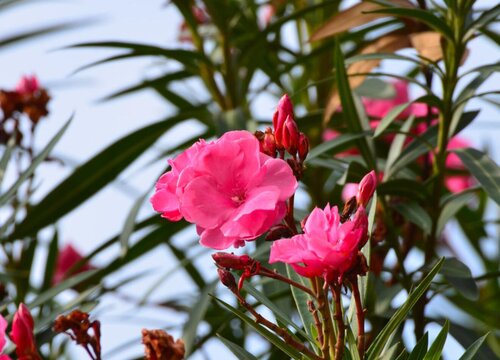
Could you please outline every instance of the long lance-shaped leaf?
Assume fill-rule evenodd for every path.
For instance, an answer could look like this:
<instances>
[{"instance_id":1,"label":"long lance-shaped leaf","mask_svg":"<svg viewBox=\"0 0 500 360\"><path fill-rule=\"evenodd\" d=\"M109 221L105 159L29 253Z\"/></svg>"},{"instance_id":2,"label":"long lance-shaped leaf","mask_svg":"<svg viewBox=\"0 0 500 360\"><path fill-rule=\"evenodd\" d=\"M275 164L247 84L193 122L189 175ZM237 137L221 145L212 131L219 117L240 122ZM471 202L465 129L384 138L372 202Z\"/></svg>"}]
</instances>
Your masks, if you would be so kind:
<instances>
[{"instance_id":1,"label":"long lance-shaped leaf","mask_svg":"<svg viewBox=\"0 0 500 360\"><path fill-rule=\"evenodd\" d=\"M40 153L40 154L35 157L28 168L20 175L16 181L5 193L0 196L0 205L4 204L7 201L14 195L18 189L34 172L37 167L44 161L61 138L64 133L68 127L72 119L71 117L66 123L58 132Z\"/></svg>"},{"instance_id":2,"label":"long lance-shaped leaf","mask_svg":"<svg viewBox=\"0 0 500 360\"><path fill-rule=\"evenodd\" d=\"M226 339L218 334L217 335L217 336L226 347L240 360L259 360L255 356L251 354L246 350L240 346Z\"/></svg>"},{"instance_id":3,"label":"long lance-shaped leaf","mask_svg":"<svg viewBox=\"0 0 500 360\"><path fill-rule=\"evenodd\" d=\"M453 151L460 157L464 165L479 182L483 187L487 194L500 206L500 167L490 158L485 154L473 148L467 148L465 149L458 149Z\"/></svg>"},{"instance_id":4,"label":"long lance-shaped leaf","mask_svg":"<svg viewBox=\"0 0 500 360\"><path fill-rule=\"evenodd\" d=\"M0 189L2 184L10 159L11 159L12 151L14 148L16 142L15 139L15 134L10 138L5 146L4 151L0 160Z\"/></svg>"},{"instance_id":5,"label":"long lance-shaped leaf","mask_svg":"<svg viewBox=\"0 0 500 360\"><path fill-rule=\"evenodd\" d=\"M337 40L335 50L335 59L336 79L343 110L346 115L348 129L354 133L362 133L364 129L362 127L361 121L359 117L349 83L345 67L344 58L339 42ZM364 159L371 169L376 169L376 164L374 159L374 155L371 150L365 138L357 141L359 149Z\"/></svg>"},{"instance_id":6,"label":"long lance-shaped leaf","mask_svg":"<svg viewBox=\"0 0 500 360\"><path fill-rule=\"evenodd\" d=\"M116 142L79 167L44 198L30 210L25 218L16 228L7 240L12 241L33 234L64 216L77 207L112 181L126 168L143 153L161 136L169 129L181 121L201 115L201 110L181 113L166 120L149 125L126 136Z\"/></svg>"},{"instance_id":7,"label":"long lance-shaped leaf","mask_svg":"<svg viewBox=\"0 0 500 360\"><path fill-rule=\"evenodd\" d=\"M425 356L423 360L438 360L441 358L441 354L448 334L449 328L449 323L447 319L442 329L432 344L429 350Z\"/></svg>"},{"instance_id":8,"label":"long lance-shaped leaf","mask_svg":"<svg viewBox=\"0 0 500 360\"><path fill-rule=\"evenodd\" d=\"M424 357L427 351L428 343L428 333L426 332L422 338L421 338L413 349L409 356L407 360L422 360Z\"/></svg>"},{"instance_id":9,"label":"long lance-shaped leaf","mask_svg":"<svg viewBox=\"0 0 500 360\"><path fill-rule=\"evenodd\" d=\"M251 327L259 334L263 337L286 354L294 359L303 359L303 355L299 354L299 352L295 349L283 341L277 336L273 333L257 323L245 314L222 300L215 298L216 301Z\"/></svg>"},{"instance_id":10,"label":"long lance-shaped leaf","mask_svg":"<svg viewBox=\"0 0 500 360\"><path fill-rule=\"evenodd\" d=\"M438 261L438 262L412 293L408 297L404 304L396 311L387 324L375 339L368 350L367 355L367 360L374 360L378 358L384 347L391 336L398 327L404 320L413 307L420 298L427 290L436 274L438 273L444 261L444 257Z\"/></svg>"},{"instance_id":11,"label":"long lance-shaped leaf","mask_svg":"<svg viewBox=\"0 0 500 360\"><path fill-rule=\"evenodd\" d=\"M488 333L483 336L474 342L464 353L460 358L459 360L471 360L475 359L476 354L489 334L490 333Z\"/></svg>"}]
</instances>

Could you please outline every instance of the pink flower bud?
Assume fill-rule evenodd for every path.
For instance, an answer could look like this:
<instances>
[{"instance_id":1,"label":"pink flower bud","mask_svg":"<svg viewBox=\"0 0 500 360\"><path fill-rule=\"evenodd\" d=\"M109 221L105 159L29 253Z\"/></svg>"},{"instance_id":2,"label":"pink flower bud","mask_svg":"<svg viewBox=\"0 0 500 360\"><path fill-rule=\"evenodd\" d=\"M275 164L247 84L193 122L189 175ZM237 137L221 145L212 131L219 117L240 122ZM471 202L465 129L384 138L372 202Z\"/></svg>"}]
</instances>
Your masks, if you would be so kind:
<instances>
[{"instance_id":1,"label":"pink flower bud","mask_svg":"<svg viewBox=\"0 0 500 360\"><path fill-rule=\"evenodd\" d=\"M372 170L371 172L364 176L360 183L359 182L358 191L356 197L358 205L365 207L370 199L373 195L375 191L377 184L377 178L375 173L376 172Z\"/></svg>"},{"instance_id":2,"label":"pink flower bud","mask_svg":"<svg viewBox=\"0 0 500 360\"><path fill-rule=\"evenodd\" d=\"M222 268L237 270L242 270L252 265L255 261L246 254L241 256L229 253L219 252L212 255L216 265Z\"/></svg>"},{"instance_id":3,"label":"pink flower bud","mask_svg":"<svg viewBox=\"0 0 500 360\"><path fill-rule=\"evenodd\" d=\"M237 288L236 282L234 276L227 270L218 267L217 272L222 284L234 292Z\"/></svg>"},{"instance_id":4,"label":"pink flower bud","mask_svg":"<svg viewBox=\"0 0 500 360\"><path fill-rule=\"evenodd\" d=\"M278 105L273 117L273 124L276 142L278 148L282 148L282 140L285 122L288 117L294 118L293 109L293 105L288 95L285 93L278 103Z\"/></svg>"},{"instance_id":5,"label":"pink flower bud","mask_svg":"<svg viewBox=\"0 0 500 360\"><path fill-rule=\"evenodd\" d=\"M14 316L12 324L12 330L10 334L11 341L16 345L16 354L19 359L41 360L36 347L34 335L34 321L29 310L22 302Z\"/></svg>"},{"instance_id":6,"label":"pink flower bud","mask_svg":"<svg viewBox=\"0 0 500 360\"><path fill-rule=\"evenodd\" d=\"M256 130L255 135L259 141L259 145L260 149L261 152L272 157L276 157L276 144L275 137L273 133L271 128L267 128L264 134L262 131L257 131Z\"/></svg>"},{"instance_id":7,"label":"pink flower bud","mask_svg":"<svg viewBox=\"0 0 500 360\"><path fill-rule=\"evenodd\" d=\"M288 116L283 127L282 145L287 151L290 155L294 156L296 155L299 143L299 131L297 125L293 119L294 118Z\"/></svg>"},{"instance_id":8,"label":"pink flower bud","mask_svg":"<svg viewBox=\"0 0 500 360\"><path fill-rule=\"evenodd\" d=\"M21 78L16 86L16 92L21 95L27 95L32 94L39 90L40 88L39 82L36 76L34 75L28 76L30 75L26 75Z\"/></svg>"},{"instance_id":9,"label":"pink flower bud","mask_svg":"<svg viewBox=\"0 0 500 360\"><path fill-rule=\"evenodd\" d=\"M304 133L300 132L299 136L298 147L298 152L300 161L303 162L306 158L308 154L309 150L309 142L308 138Z\"/></svg>"},{"instance_id":10,"label":"pink flower bud","mask_svg":"<svg viewBox=\"0 0 500 360\"><path fill-rule=\"evenodd\" d=\"M57 284L68 278L73 275L84 272L90 270L95 269L95 267L85 262L77 268L72 269L76 264L85 259L71 244L66 244L60 251L57 258L56 267L52 281L53 284Z\"/></svg>"}]
</instances>

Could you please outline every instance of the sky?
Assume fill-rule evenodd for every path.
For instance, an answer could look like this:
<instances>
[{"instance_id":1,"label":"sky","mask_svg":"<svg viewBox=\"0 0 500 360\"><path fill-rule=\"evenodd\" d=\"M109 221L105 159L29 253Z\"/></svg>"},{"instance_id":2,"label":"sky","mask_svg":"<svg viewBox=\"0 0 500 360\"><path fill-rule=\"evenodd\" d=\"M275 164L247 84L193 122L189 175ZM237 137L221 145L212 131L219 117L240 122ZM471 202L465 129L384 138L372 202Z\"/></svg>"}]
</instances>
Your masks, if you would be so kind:
<instances>
[{"instance_id":1,"label":"sky","mask_svg":"<svg viewBox=\"0 0 500 360\"><path fill-rule=\"evenodd\" d=\"M39 127L37 148L41 148L74 112L75 116L69 129L53 152L71 165L82 163L115 140L136 129L162 118L172 111L155 93L146 91L107 102L99 102L101 98L117 90L138 82L163 69L154 59L146 58L116 62L73 74L75 70L82 66L116 53L106 49L64 49L69 45L82 42L116 40L148 43L166 47L176 46L177 32L181 19L172 6L165 6L166 0L50 1L29 1L24 5L0 13L0 39L16 32L69 21L89 21L86 26L3 49L0 58L0 88L12 88L22 74L36 74L54 97L50 104L51 115ZM145 192L156 180L164 164L146 168L142 166L157 155L159 145L128 168L120 178L127 181L109 186L60 221L60 236L63 242L71 242L85 254L103 241L116 234L123 225L134 200ZM128 350L128 354L139 354L143 351L139 341L141 328L155 328L183 322L183 318L165 310L157 308L138 310L122 299L115 297L104 299L98 310L103 326L103 345L106 359L123 358L109 351L131 339L135 345ZM133 296L149 288L159 274L163 274L175 267L175 262L165 248L161 247L142 258L110 280L117 281L123 276L148 270L154 274L124 290L124 297ZM476 146L490 149L495 159L500 159L499 130L496 109L476 100L470 107L480 107L482 111L479 120L464 133ZM473 40L470 56L463 68L470 68L499 59L500 53L492 44L482 39ZM38 193L39 199L71 172L71 168L49 163L41 168L39 175L41 181ZM191 288L189 282L179 273L175 273L152 299L159 299L177 292L188 293ZM274 99L263 99L258 115L268 118L274 109ZM175 130L160 142L178 141L187 134L185 127ZM215 340L211 345L211 351L222 354L221 360L234 358ZM94 260L97 266L104 263L120 250L116 247ZM497 74L483 87L482 91L493 90L500 80ZM486 7L495 4L494 0L480 0L477 7ZM152 214L147 202L140 213L140 217ZM78 349L74 355L74 359L86 359ZM483 270L470 263L474 274L479 274ZM206 260L199 265L213 270ZM42 253L37 260L40 264L45 260ZM197 127L192 123L189 131L197 131Z\"/></svg>"}]
</instances>

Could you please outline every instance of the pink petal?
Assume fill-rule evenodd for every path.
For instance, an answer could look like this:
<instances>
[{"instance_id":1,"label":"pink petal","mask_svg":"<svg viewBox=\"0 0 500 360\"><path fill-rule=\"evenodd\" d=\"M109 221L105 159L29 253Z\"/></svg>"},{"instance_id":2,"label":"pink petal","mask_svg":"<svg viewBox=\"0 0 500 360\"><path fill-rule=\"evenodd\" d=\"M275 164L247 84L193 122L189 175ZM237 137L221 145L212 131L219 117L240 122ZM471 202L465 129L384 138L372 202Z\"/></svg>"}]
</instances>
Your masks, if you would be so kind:
<instances>
[{"instance_id":1,"label":"pink petal","mask_svg":"<svg viewBox=\"0 0 500 360\"><path fill-rule=\"evenodd\" d=\"M234 245L239 245L240 242L238 238L224 236L220 229L206 229L201 232L200 240L200 244L206 247L211 248L217 250L224 250Z\"/></svg>"}]
</instances>

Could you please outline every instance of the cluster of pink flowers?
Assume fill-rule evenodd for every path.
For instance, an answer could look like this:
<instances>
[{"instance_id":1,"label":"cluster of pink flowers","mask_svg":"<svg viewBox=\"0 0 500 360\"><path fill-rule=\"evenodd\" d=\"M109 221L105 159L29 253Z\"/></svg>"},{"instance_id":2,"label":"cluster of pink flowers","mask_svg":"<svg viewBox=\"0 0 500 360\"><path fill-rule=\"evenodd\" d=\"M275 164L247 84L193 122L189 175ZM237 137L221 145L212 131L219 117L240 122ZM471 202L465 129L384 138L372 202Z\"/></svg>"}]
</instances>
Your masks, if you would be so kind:
<instances>
[{"instance_id":1,"label":"cluster of pink flowers","mask_svg":"<svg viewBox=\"0 0 500 360\"><path fill-rule=\"evenodd\" d=\"M279 261L289 263L303 276L322 276L331 280L341 277L358 262L358 252L368 239L368 222L365 208L375 189L377 180L374 171L367 175L358 186L356 212L352 218L342 222L337 208L328 206L323 210L315 209L304 223L304 234L298 234L293 220L293 201L287 202L294 194L298 186L297 181L302 174L303 164L309 150L308 138L299 131L294 116L292 102L286 94L280 100L273 118L274 130L269 128L264 132L230 131L215 141L207 143L202 139L169 162L171 169L160 177L156 185L156 190L151 200L154 209L173 222L183 219L196 224L201 244L217 250L243 246L247 240L254 240L287 217L281 227L288 229L282 233L297 234L289 238L275 241L271 249L270 262ZM245 263L246 277L256 273L249 264Z\"/></svg>"},{"instance_id":2,"label":"cluster of pink flowers","mask_svg":"<svg viewBox=\"0 0 500 360\"><path fill-rule=\"evenodd\" d=\"M42 360L37 350L34 334L34 321L28 308L24 304L20 304L17 311L14 316L12 323L12 329L9 335L10 339L16 346L16 354L19 360ZM0 350L3 350L6 343L6 330L9 323L0 315ZM0 355L0 360L10 360L11 358L5 354Z\"/></svg>"}]
</instances>

